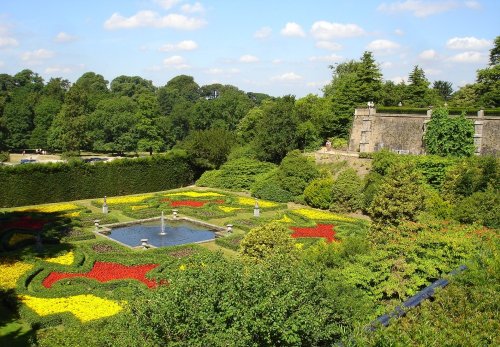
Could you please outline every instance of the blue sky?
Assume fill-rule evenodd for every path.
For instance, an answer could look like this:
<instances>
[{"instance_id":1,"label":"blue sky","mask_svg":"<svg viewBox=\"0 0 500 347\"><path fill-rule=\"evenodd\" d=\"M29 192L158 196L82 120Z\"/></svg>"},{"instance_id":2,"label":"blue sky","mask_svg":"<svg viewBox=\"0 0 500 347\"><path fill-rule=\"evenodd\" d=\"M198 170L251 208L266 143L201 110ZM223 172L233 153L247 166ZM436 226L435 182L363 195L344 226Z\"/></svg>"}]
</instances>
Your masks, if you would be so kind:
<instances>
[{"instance_id":1,"label":"blue sky","mask_svg":"<svg viewBox=\"0 0 500 347\"><path fill-rule=\"evenodd\" d=\"M277 96L291 94L301 97L310 93L321 94L321 89L332 77L328 66L351 59L359 59L365 50L372 51L386 79L397 81L404 80L415 65L422 67L430 81L443 80L452 82L455 88L474 81L477 69L486 67L493 39L500 34L500 0L375 0L357 1L325 0L303 1L253 0L249 1L193 0L0 0L0 73L14 74L26 68L32 69L47 80L51 77L63 77L73 82L85 72L92 71L100 74L110 81L120 75L139 76L153 81L156 86L162 86L178 74L192 75L199 85L214 83L232 84L246 91L262 92Z\"/></svg>"}]
</instances>

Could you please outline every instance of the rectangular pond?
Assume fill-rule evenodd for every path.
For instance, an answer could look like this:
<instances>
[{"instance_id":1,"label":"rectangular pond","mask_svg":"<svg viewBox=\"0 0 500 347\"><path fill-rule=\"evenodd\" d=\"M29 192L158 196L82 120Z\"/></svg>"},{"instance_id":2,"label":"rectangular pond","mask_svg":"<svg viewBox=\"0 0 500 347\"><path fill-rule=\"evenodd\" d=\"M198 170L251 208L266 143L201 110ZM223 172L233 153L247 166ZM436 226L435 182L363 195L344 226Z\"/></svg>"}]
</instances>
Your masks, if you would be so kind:
<instances>
[{"instance_id":1,"label":"rectangular pond","mask_svg":"<svg viewBox=\"0 0 500 347\"><path fill-rule=\"evenodd\" d=\"M208 241L215 239L215 232L207 227L194 224L183 220L179 221L165 220L164 229L166 235L160 235L161 231L161 221L148 222L113 228L107 236L110 238L132 247L141 246L141 239L148 239L148 244L152 245L156 247L161 247L179 245Z\"/></svg>"}]
</instances>

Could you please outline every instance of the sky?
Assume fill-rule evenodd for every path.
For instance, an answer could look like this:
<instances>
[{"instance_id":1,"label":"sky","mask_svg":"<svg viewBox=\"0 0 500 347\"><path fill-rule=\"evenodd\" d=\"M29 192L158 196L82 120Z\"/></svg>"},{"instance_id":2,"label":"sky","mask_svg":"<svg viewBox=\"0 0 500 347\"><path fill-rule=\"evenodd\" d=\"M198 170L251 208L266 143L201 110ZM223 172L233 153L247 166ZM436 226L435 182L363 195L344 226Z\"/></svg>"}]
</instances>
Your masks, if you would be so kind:
<instances>
[{"instance_id":1,"label":"sky","mask_svg":"<svg viewBox=\"0 0 500 347\"><path fill-rule=\"evenodd\" d=\"M500 34L500 0L366 0L362 1L350 0L249 0L245 1L199 0L0 0L0 73L14 74L26 68L38 73L47 81L52 77L62 77L72 82L88 71L100 74L110 82L120 75L141 76L159 87L180 74L193 76L199 86L214 83L231 84L245 91L266 93L275 96L292 95L302 97L310 93L322 95L322 89L332 78L330 66L361 57L364 51L372 51L386 80L405 81L415 65L423 68L429 81L443 80L452 82L455 90L467 83L474 83L477 69L486 67L494 38Z\"/></svg>"}]
</instances>

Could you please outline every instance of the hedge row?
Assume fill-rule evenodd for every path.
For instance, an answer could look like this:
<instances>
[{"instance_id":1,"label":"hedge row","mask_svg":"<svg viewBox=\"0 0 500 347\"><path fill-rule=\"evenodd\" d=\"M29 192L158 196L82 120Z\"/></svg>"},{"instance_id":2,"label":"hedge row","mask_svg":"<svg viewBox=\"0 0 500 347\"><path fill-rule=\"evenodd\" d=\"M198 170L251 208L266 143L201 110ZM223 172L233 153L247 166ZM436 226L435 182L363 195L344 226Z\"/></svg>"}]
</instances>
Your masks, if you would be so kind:
<instances>
[{"instance_id":1,"label":"hedge row","mask_svg":"<svg viewBox=\"0 0 500 347\"><path fill-rule=\"evenodd\" d=\"M108 163L98 163L92 164L79 162L23 165L0 167L0 180L1 184L0 207L9 207L101 197L131 194L165 190L176 188L192 183L196 175L195 170L187 155L181 152L172 152L164 156L155 156L143 158L118 160Z\"/></svg>"}]
</instances>

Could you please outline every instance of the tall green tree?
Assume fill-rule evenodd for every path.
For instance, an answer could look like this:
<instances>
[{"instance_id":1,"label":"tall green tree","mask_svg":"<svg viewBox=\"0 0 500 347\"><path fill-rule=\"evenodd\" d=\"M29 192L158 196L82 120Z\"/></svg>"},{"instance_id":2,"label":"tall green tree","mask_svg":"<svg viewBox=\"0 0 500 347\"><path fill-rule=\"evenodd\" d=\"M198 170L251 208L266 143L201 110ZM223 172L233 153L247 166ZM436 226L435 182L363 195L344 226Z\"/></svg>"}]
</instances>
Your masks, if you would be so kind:
<instances>
[{"instance_id":1,"label":"tall green tree","mask_svg":"<svg viewBox=\"0 0 500 347\"><path fill-rule=\"evenodd\" d=\"M416 107L426 107L434 104L436 100L435 99L436 94L432 93L429 87L430 83L426 77L423 69L416 65L413 69L409 75L407 89L406 87L405 98L403 102L404 105Z\"/></svg>"},{"instance_id":2,"label":"tall green tree","mask_svg":"<svg viewBox=\"0 0 500 347\"><path fill-rule=\"evenodd\" d=\"M480 107L491 107L493 108L500 107L500 58L499 60L500 52L500 36L497 36L494 42L494 46L490 51L490 58L489 67L484 68L477 71L476 87L479 98Z\"/></svg>"},{"instance_id":3,"label":"tall green tree","mask_svg":"<svg viewBox=\"0 0 500 347\"><path fill-rule=\"evenodd\" d=\"M200 96L200 88L192 76L182 75L173 78L163 87L159 88L158 93L158 99L160 107L160 111L162 115L169 115L172 111L175 104L185 101L193 104Z\"/></svg>"},{"instance_id":4,"label":"tall green tree","mask_svg":"<svg viewBox=\"0 0 500 347\"><path fill-rule=\"evenodd\" d=\"M439 94L444 101L448 101L450 98L453 92L452 83L447 81L437 80L438 81L434 81L432 89L433 88Z\"/></svg>"},{"instance_id":5,"label":"tall green tree","mask_svg":"<svg viewBox=\"0 0 500 347\"><path fill-rule=\"evenodd\" d=\"M125 96L130 97L135 99L144 94L155 94L156 89L150 80L146 80L138 76L127 76L124 75L117 77L111 82L110 86L111 92L117 96Z\"/></svg>"},{"instance_id":6,"label":"tall green tree","mask_svg":"<svg viewBox=\"0 0 500 347\"><path fill-rule=\"evenodd\" d=\"M294 111L295 99L293 96L285 96L262 105L263 115L258 124L256 135L253 144L259 159L275 163L280 163L287 153L297 147L297 140L296 136L298 121L296 114Z\"/></svg>"}]
</instances>

